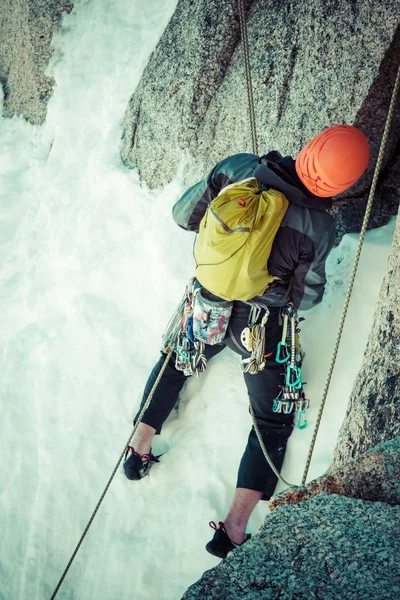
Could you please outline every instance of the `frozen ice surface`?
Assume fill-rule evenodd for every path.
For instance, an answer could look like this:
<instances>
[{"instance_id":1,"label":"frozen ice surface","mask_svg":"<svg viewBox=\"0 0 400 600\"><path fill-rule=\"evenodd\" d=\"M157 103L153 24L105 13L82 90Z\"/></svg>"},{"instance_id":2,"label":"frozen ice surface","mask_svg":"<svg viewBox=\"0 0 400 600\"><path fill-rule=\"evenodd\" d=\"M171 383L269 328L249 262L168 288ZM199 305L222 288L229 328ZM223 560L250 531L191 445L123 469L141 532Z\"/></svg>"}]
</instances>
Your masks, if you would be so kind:
<instances>
[{"instance_id":1,"label":"frozen ice surface","mask_svg":"<svg viewBox=\"0 0 400 600\"><path fill-rule=\"evenodd\" d=\"M158 355L161 334L193 270L192 235L175 227L170 210L182 190L178 179L157 193L139 186L137 174L126 170L120 163L118 147L124 110L150 54L174 10L176 0L98 0L94 2L79 0L52 42L55 52L48 70L57 82L45 126L36 129L19 118L1 121L0 173L1 179L0 272L1 292L0 513L1 517L0 600L43 600L51 595L94 508L128 436L147 375ZM233 494L237 468L250 426L246 393L236 356L227 349L210 364L206 375L187 384L178 412L174 411L154 449L168 452L140 484L128 482L120 469L60 591L59 599L134 600L176 600L204 571L218 562L203 550L212 533L207 521L223 519ZM313 478L328 468L353 381L360 365L394 230L394 218L386 227L368 233L335 374L310 473ZM312 401L308 429L292 434L283 476L296 483L300 480L330 358L358 236L346 236L328 259L328 288L323 304L306 315L302 340L306 351L305 376ZM255 532L268 510L265 503L257 508L249 526Z\"/></svg>"}]
</instances>

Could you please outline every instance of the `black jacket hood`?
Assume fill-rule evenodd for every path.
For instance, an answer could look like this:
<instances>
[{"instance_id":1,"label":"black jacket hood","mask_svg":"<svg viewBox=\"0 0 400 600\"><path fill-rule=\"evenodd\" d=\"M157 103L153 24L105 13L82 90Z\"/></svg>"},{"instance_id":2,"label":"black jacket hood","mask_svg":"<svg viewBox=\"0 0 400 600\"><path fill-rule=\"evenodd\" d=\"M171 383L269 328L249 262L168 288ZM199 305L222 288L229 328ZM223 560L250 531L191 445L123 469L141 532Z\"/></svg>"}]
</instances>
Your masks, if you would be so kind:
<instances>
[{"instance_id":1,"label":"black jacket hood","mask_svg":"<svg viewBox=\"0 0 400 600\"><path fill-rule=\"evenodd\" d=\"M294 159L290 156L283 157L278 151L273 151L259 158L259 163L254 172L254 176L263 183L283 193L290 202L295 205L320 210L326 210L332 207L332 198L322 198L314 195L306 188L299 178L296 172Z\"/></svg>"}]
</instances>

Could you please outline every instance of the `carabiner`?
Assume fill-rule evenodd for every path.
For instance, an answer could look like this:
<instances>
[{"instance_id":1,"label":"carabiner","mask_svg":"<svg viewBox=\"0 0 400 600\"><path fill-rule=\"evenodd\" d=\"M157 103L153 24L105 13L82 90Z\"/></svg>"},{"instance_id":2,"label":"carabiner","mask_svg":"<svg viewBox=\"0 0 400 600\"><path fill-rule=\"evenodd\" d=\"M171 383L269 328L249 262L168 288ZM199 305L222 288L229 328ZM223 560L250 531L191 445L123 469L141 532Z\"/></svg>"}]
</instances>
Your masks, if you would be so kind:
<instances>
[{"instance_id":1,"label":"carabiner","mask_svg":"<svg viewBox=\"0 0 400 600\"><path fill-rule=\"evenodd\" d=\"M279 398L275 398L273 402L273 407L272 409L274 413L280 413L281 411L281 402Z\"/></svg>"},{"instance_id":2,"label":"carabiner","mask_svg":"<svg viewBox=\"0 0 400 600\"><path fill-rule=\"evenodd\" d=\"M286 385L295 389L300 389L302 385L302 378L301 367L299 367L295 365L288 365L286 375ZM292 373L294 374L295 378L296 379L292 378Z\"/></svg>"},{"instance_id":3,"label":"carabiner","mask_svg":"<svg viewBox=\"0 0 400 600\"><path fill-rule=\"evenodd\" d=\"M251 308L248 318L247 327L251 329L257 322L258 319L261 313L261 309L260 306L256 305L252 305Z\"/></svg>"},{"instance_id":4,"label":"carabiner","mask_svg":"<svg viewBox=\"0 0 400 600\"><path fill-rule=\"evenodd\" d=\"M277 346L276 358L276 362L282 364L288 361L290 357L290 354L288 350L287 344L284 342L279 342ZM286 353L286 355L284 358L280 358L282 348L284 348Z\"/></svg>"},{"instance_id":5,"label":"carabiner","mask_svg":"<svg viewBox=\"0 0 400 600\"><path fill-rule=\"evenodd\" d=\"M282 402L282 410L284 414L290 414L294 411L293 410L295 403L292 401L285 401L287 402Z\"/></svg>"},{"instance_id":6,"label":"carabiner","mask_svg":"<svg viewBox=\"0 0 400 600\"><path fill-rule=\"evenodd\" d=\"M297 426L299 429L303 429L307 427L308 421L304 418L303 422L302 420L302 416L305 415L306 411L306 409L298 409L297 413Z\"/></svg>"}]
</instances>

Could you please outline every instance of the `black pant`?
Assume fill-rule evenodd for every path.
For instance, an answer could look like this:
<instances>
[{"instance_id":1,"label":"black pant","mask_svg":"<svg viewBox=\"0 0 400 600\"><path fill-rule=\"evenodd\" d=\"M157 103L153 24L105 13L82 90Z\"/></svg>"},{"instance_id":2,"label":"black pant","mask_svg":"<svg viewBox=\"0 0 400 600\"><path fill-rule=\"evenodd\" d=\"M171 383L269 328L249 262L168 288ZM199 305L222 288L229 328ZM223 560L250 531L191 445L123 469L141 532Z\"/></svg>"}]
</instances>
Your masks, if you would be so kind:
<instances>
[{"instance_id":1,"label":"black pant","mask_svg":"<svg viewBox=\"0 0 400 600\"><path fill-rule=\"evenodd\" d=\"M272 412L273 402L277 396L284 381L283 367L275 361L275 351L282 334L282 328L279 322L279 308L272 307L266 326L266 341L265 354L273 353L267 360L265 369L254 375L244 373L244 378L260 432L268 453L279 472L283 462L287 441L293 429L293 414L288 415ZM269 500L275 489L277 478L266 461L253 427L252 427L245 450L240 463L236 487L245 488L265 493L262 499ZM162 425L169 415L178 400L179 394L186 380L186 376L175 368L175 354L170 359L157 387L149 406L145 412L142 421L160 433ZM250 354L242 345L240 339L241 331L246 328L250 307L240 302L235 302L229 325L228 334L221 344L212 346L206 345L205 354L208 361L227 346L246 359ZM166 355L163 353L153 369L146 384L140 409L135 418L137 418L164 363Z\"/></svg>"}]
</instances>

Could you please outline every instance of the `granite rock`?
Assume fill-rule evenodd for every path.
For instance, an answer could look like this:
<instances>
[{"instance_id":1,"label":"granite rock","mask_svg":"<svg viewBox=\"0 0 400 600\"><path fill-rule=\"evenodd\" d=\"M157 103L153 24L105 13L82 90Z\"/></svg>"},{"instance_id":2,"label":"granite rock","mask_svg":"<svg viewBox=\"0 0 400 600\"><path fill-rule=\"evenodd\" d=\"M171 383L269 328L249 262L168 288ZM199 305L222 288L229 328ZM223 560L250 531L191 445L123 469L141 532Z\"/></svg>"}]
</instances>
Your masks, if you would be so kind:
<instances>
[{"instance_id":1,"label":"granite rock","mask_svg":"<svg viewBox=\"0 0 400 600\"><path fill-rule=\"evenodd\" d=\"M343 597L347 600L374 600L381 598L396 600L400 597L400 538L398 534L400 523L400 507L378 502L371 502L335 495L321 494L299 504L279 507L267 517L259 533L231 554L214 569L205 572L200 580L189 588L181 600L297 600L336 600Z\"/></svg>"},{"instance_id":2,"label":"granite rock","mask_svg":"<svg viewBox=\"0 0 400 600\"><path fill-rule=\"evenodd\" d=\"M363 500L385 502L389 504L400 505L400 436L376 446L340 467L332 467L329 472L303 486L292 487L282 492L273 498L270 503L270 509L273 510L285 504L294 504L307 500L320 493L331 494L336 494Z\"/></svg>"},{"instance_id":3,"label":"granite rock","mask_svg":"<svg viewBox=\"0 0 400 600\"><path fill-rule=\"evenodd\" d=\"M52 53L50 45L54 29L58 26L62 12L71 12L74 4L68 0L2 0L0 4L0 79L3 89L4 96L3 117L10 117L20 114L33 124L39 125L44 123L47 112L47 104L52 94L52 90L55 83L54 78L45 75L45 71Z\"/></svg>"},{"instance_id":4,"label":"granite rock","mask_svg":"<svg viewBox=\"0 0 400 600\"><path fill-rule=\"evenodd\" d=\"M380 443L400 435L400 267L400 219L398 217L391 252L378 299L373 325L369 337L362 364L354 385L343 424L340 431L334 457L333 468L337 468L347 462Z\"/></svg>"},{"instance_id":5,"label":"granite rock","mask_svg":"<svg viewBox=\"0 0 400 600\"><path fill-rule=\"evenodd\" d=\"M255 0L246 4L259 152L263 153L273 149L295 156L304 143L325 127L342 122L355 124L366 134L371 144L371 163L365 175L355 186L337 199L333 211L338 223L338 241L345 232L359 231L385 122L400 52L399 0L373 3L356 0L347 3L334 0L301 0L295 3L272 0ZM128 166L137 168L150 187L158 187L170 181L184 162L184 181L187 186L203 175L219 160L232 153L252 151L243 53L239 33L236 3L191 2L180 0L173 16L148 63L138 87L132 97L125 115L121 155ZM382 188L399 156L400 120L400 100L397 101L370 226L375 227L384 223L397 211L399 182L396 170L397 190L390 186L384 194Z\"/></svg>"},{"instance_id":6,"label":"granite rock","mask_svg":"<svg viewBox=\"0 0 400 600\"><path fill-rule=\"evenodd\" d=\"M212 105L229 68L240 38L239 20L236 7L230 0L222 0L218 2L180 0L168 25L149 61L137 88L130 100L124 119L121 155L124 162L131 167L137 167L151 188L160 186L168 182L177 170L184 152L195 147L200 141L202 124ZM253 0L244 0L246 12ZM208 138L210 146L216 141Z\"/></svg>"}]
</instances>

